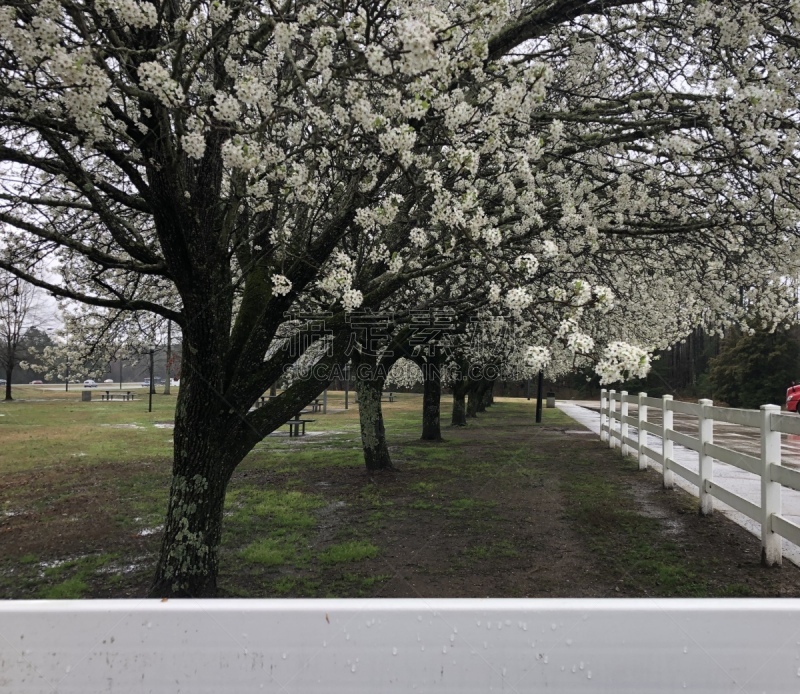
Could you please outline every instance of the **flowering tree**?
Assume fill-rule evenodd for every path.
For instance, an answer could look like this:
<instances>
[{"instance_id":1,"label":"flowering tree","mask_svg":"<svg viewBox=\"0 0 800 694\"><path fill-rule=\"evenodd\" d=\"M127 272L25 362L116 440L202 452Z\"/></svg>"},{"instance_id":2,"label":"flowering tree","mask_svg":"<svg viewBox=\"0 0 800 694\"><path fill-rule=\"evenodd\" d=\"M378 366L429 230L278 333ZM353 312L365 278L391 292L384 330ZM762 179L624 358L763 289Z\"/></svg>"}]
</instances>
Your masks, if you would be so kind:
<instances>
[{"instance_id":1,"label":"flowering tree","mask_svg":"<svg viewBox=\"0 0 800 694\"><path fill-rule=\"evenodd\" d=\"M607 286L624 302L632 284L643 315L666 327L655 342L670 340L673 316L690 307L735 323L740 290L762 306L766 320L779 325L790 313L778 279L795 256L797 38L798 6L774 0L753 3L653 0L444 1L267 3L260 0L101 0L46 0L0 6L0 127L3 133L0 220L4 226L0 266L61 296L107 311L150 312L181 326L184 368L176 412L173 481L153 594L203 595L215 592L224 495L233 470L257 441L297 411L325 385L324 379L300 379L267 406L249 413L250 405L280 376L286 354L278 337L287 312L315 306L326 309L330 362L342 359L347 340L344 311L398 299L406 304L436 295L441 272L461 268L451 282L473 282L466 268L481 270L486 298L519 312L541 303L542 335L557 333L581 350L596 327L597 311L558 311L575 294L600 301L595 286ZM42 261L57 263L58 281L36 279L33 269ZM621 345L603 369L609 379L628 347Z\"/></svg>"}]
</instances>

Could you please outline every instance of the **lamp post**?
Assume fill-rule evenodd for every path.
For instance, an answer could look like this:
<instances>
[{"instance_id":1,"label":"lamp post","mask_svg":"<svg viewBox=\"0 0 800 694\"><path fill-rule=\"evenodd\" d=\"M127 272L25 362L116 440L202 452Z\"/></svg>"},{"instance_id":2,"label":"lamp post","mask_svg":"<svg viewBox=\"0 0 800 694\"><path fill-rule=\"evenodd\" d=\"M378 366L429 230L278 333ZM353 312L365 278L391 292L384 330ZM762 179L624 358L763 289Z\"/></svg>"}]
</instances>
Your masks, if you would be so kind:
<instances>
[{"instance_id":1,"label":"lamp post","mask_svg":"<svg viewBox=\"0 0 800 694\"><path fill-rule=\"evenodd\" d=\"M349 391L350 373L350 369L349 364L345 366L345 393L344 406L345 410L349 410Z\"/></svg>"},{"instance_id":2,"label":"lamp post","mask_svg":"<svg viewBox=\"0 0 800 694\"><path fill-rule=\"evenodd\" d=\"M150 367L149 372L150 376L149 381L149 401L148 412L152 412L152 396L154 392L154 356L155 348L152 344L149 348L150 362Z\"/></svg>"}]
</instances>

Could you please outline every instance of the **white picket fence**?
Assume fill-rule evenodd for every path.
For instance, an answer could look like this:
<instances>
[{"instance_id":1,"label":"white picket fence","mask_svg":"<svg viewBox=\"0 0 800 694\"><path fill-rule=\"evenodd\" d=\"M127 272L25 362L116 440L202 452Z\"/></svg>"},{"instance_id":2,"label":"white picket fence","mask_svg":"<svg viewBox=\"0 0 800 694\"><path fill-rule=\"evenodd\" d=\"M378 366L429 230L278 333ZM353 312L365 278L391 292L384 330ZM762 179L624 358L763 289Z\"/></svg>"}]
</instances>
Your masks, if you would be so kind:
<instances>
[{"instance_id":1,"label":"white picket fence","mask_svg":"<svg viewBox=\"0 0 800 694\"><path fill-rule=\"evenodd\" d=\"M764 405L758 410L738 409L714 406L711 400L699 400L697 404L675 401L670 394L656 399L645 394L631 395L624 391L602 390L600 436L611 448L620 447L623 455L637 457L640 469L645 469L650 458L662 467L664 488L674 487L674 473L698 487L700 513L706 515L712 512L713 497L761 525L762 562L767 565L780 564L782 559L781 537L800 546L800 527L781 515L781 487L800 491L800 472L781 465L781 433L800 435L800 415L782 413L778 405ZM761 499L758 505L716 484L713 478L713 463L715 459L760 477ZM760 431L760 457L755 457L714 443L714 421L755 428ZM688 469L673 458L673 442L698 453L698 472ZM697 417L697 436L691 436L673 429L674 413ZM657 408L661 413L661 426L648 422L648 409ZM661 438L662 451L647 445L647 432ZM637 438L629 436L629 427L637 427ZM628 414L631 404L637 408L635 417Z\"/></svg>"}]
</instances>

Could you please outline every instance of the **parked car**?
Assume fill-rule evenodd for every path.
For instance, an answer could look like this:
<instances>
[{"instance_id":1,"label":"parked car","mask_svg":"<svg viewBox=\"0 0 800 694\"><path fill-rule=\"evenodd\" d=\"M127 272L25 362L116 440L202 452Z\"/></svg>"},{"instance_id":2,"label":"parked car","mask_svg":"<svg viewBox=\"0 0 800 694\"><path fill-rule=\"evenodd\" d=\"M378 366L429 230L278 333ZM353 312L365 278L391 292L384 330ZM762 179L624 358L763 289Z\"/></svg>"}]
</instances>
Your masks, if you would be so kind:
<instances>
[{"instance_id":1,"label":"parked car","mask_svg":"<svg viewBox=\"0 0 800 694\"><path fill-rule=\"evenodd\" d=\"M39 380L34 380L29 383L32 385L39 385L43 384L43 381Z\"/></svg>"},{"instance_id":2,"label":"parked car","mask_svg":"<svg viewBox=\"0 0 800 694\"><path fill-rule=\"evenodd\" d=\"M84 388L89 388L96 387L97 385L96 381L95 381L91 379L86 379L83 383Z\"/></svg>"},{"instance_id":3,"label":"parked car","mask_svg":"<svg viewBox=\"0 0 800 694\"><path fill-rule=\"evenodd\" d=\"M8 382L4 379L0 379L0 386L5 386L7 383Z\"/></svg>"},{"instance_id":4,"label":"parked car","mask_svg":"<svg viewBox=\"0 0 800 694\"><path fill-rule=\"evenodd\" d=\"M141 386L145 387L149 387L150 385L150 379L148 378L144 378L141 384Z\"/></svg>"},{"instance_id":5,"label":"parked car","mask_svg":"<svg viewBox=\"0 0 800 694\"><path fill-rule=\"evenodd\" d=\"M105 379L104 382L106 384L112 384L114 383L113 379Z\"/></svg>"},{"instance_id":6,"label":"parked car","mask_svg":"<svg viewBox=\"0 0 800 694\"><path fill-rule=\"evenodd\" d=\"M800 401L800 385L794 383L787 389L786 398L786 407L789 412L798 413L798 404Z\"/></svg>"}]
</instances>

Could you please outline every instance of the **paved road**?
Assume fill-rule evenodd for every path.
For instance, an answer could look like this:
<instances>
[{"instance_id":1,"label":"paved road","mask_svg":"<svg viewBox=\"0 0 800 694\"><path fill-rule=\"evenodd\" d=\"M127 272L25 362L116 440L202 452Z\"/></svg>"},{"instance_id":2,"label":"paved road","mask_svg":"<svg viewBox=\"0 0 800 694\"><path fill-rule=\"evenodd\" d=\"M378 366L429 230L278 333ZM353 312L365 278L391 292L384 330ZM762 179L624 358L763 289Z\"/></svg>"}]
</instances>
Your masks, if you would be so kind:
<instances>
[{"instance_id":1,"label":"paved road","mask_svg":"<svg viewBox=\"0 0 800 694\"><path fill-rule=\"evenodd\" d=\"M716 483L759 506L761 485L759 477L730 465L714 460L712 475ZM745 453L760 455L760 440L758 431L751 428L715 422L714 441L719 445ZM565 413L598 435L600 430L599 401L557 401L557 407ZM782 515L796 524L800 524L800 492L782 487ZM782 455L786 457L782 462L789 467L800 468L800 437L792 435L782 435ZM715 498L714 507L759 538L761 532L760 525L746 516L732 509ZM694 472L698 471L698 453L674 443L673 456L676 461ZM674 420L676 430L697 436L697 419L675 413ZM784 539L783 544L783 556L800 566L800 547ZM675 474L676 485L697 497L698 493L697 487ZM661 439L648 433L648 447L661 451ZM660 422L660 413L650 407L647 419ZM635 437L635 427L630 427L628 436ZM661 465L651 461L651 466L660 471Z\"/></svg>"},{"instance_id":2,"label":"paved road","mask_svg":"<svg viewBox=\"0 0 800 694\"><path fill-rule=\"evenodd\" d=\"M720 422L714 422L714 443L736 451L756 456L760 456L760 433L758 429ZM788 434L782 434L782 463L788 467L800 469L800 436ZM697 417L674 413L673 417L674 427L677 431L696 437L698 434ZM568 401L572 404L581 406L599 413L600 403L596 401ZM653 408L648 408L648 421L661 425L662 419L661 410ZM630 404L630 414L635 417L637 408Z\"/></svg>"}]
</instances>

